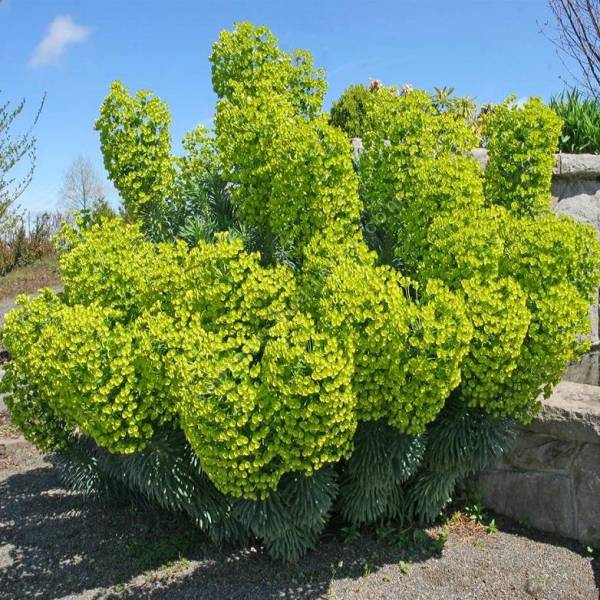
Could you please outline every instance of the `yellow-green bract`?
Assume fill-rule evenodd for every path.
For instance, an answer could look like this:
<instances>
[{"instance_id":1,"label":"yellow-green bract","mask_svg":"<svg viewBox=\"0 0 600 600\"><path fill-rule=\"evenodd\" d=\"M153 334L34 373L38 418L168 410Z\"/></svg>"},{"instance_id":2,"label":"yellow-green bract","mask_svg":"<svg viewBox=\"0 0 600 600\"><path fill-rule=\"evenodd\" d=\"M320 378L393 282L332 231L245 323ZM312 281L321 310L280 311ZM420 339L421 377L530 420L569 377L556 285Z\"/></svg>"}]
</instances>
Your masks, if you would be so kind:
<instances>
[{"instance_id":1,"label":"yellow-green bract","mask_svg":"<svg viewBox=\"0 0 600 600\"><path fill-rule=\"evenodd\" d=\"M84 229L64 227L61 262L65 291L60 295L48 290L35 300L21 299L19 308L7 316L3 339L12 357L3 386L16 422L41 449L56 449L75 434L87 436L112 453L130 454L144 450L162 428L180 428L208 477L221 492L241 499L266 499L288 473L312 474L352 456L355 431L361 422L376 421L408 436L425 432L448 404L476 407L495 417L510 416L526 421L536 412L536 397L557 381L565 365L585 347L576 336L586 332L587 306L599 281L600 252L593 229L549 213L552 156L561 123L539 100L498 106L485 119L484 132L489 144L489 165L484 174L469 152L478 140L461 115L437 111L427 93L380 87L368 93L363 129L365 151L355 167L347 137L330 125L322 109L325 80L306 52L284 53L268 29L242 24L220 36L211 57L213 85L218 98L214 134L199 127L184 138L185 156L172 155L167 106L146 91L131 97L120 83L113 84L97 123L107 170L135 223L111 219ZM189 246L181 240L157 244L145 238L145 219L173 206L197 213L207 239ZM226 181L221 197L193 196L210 173ZM458 475L440 486L442 502Z\"/></svg>"}]
</instances>

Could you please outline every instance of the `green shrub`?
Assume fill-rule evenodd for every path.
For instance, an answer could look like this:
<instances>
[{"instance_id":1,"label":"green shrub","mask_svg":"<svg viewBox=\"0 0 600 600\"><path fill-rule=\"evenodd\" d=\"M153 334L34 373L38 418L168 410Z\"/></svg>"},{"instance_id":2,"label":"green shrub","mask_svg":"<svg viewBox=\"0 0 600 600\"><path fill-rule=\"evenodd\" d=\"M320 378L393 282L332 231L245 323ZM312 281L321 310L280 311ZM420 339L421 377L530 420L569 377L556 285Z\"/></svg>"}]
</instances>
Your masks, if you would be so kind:
<instances>
[{"instance_id":1,"label":"green shrub","mask_svg":"<svg viewBox=\"0 0 600 600\"><path fill-rule=\"evenodd\" d=\"M368 114L373 94L384 88L379 80L373 80L369 87L362 84L356 84L348 86L337 100L333 101L329 120L330 124L340 129L350 138L365 138L370 128ZM439 114L450 114L464 121L466 125L480 136L480 116L477 112L477 105L470 97L454 97L454 88L444 87L440 88L436 87L430 97L430 104L432 109ZM386 88L396 95L409 94L412 90L411 85L404 85L398 90L394 88Z\"/></svg>"},{"instance_id":2,"label":"green shrub","mask_svg":"<svg viewBox=\"0 0 600 600\"><path fill-rule=\"evenodd\" d=\"M371 91L365 86L361 84L355 84L346 88L342 94L333 104L330 113L330 124L340 129L350 138L361 138L365 135L367 105Z\"/></svg>"},{"instance_id":3,"label":"green shrub","mask_svg":"<svg viewBox=\"0 0 600 600\"><path fill-rule=\"evenodd\" d=\"M171 155L170 114L165 103L148 91L139 91L134 98L129 95L127 90L118 80L111 85L111 91L102 105L96 128L100 133L100 140L105 166L109 176L119 191L126 209L134 215L141 215L149 206L153 209L169 199L173 192L175 169ZM143 146L143 151L139 150L140 142Z\"/></svg>"},{"instance_id":4,"label":"green shrub","mask_svg":"<svg viewBox=\"0 0 600 600\"><path fill-rule=\"evenodd\" d=\"M557 141L561 128L561 119L538 98L530 98L522 108L514 107L510 100L495 107L485 116L483 129L487 140L489 159L485 172L485 194L487 202L506 207L516 214L534 216L549 210L548 193L551 182L554 153L557 149Z\"/></svg>"},{"instance_id":5,"label":"green shrub","mask_svg":"<svg viewBox=\"0 0 600 600\"><path fill-rule=\"evenodd\" d=\"M436 215L448 212L457 214L470 207L482 206L484 202L480 168L468 152L476 145L476 138L463 120L450 113L437 114L427 93L417 91L398 96L393 88L380 88L372 97L367 117L371 123L368 133L363 140L366 150L360 161L361 193L368 222L372 227L378 240L376 246L386 261L401 265L401 270L409 274L415 273L422 261L429 226Z\"/></svg>"},{"instance_id":6,"label":"green shrub","mask_svg":"<svg viewBox=\"0 0 600 600\"><path fill-rule=\"evenodd\" d=\"M16 423L41 449L58 451L67 483L87 493L126 494L187 515L216 541L260 538L271 555L291 561L314 545L333 511L353 526L396 520L406 525L436 519L460 479L480 469L509 445L514 420L527 421L537 411L539 391L549 392L567 364L586 347L576 336L585 331L588 302L599 281L600 249L593 229L549 213L551 160L557 133L557 117L535 100L520 109L503 104L486 117L491 170L484 176L469 151L478 140L462 116L436 108L427 94L379 87L369 95L364 151L355 172L348 141L320 112L325 83L306 53L284 53L268 30L243 24L221 35L212 53L213 83L218 99L214 136L199 128L187 136L182 158L169 154L166 106L144 94L132 99L117 85L104 103L98 126L111 175L140 223L109 219L85 228L65 227L62 232L64 293L47 291L35 300L25 299L7 316L2 338L12 358L2 385ZM154 143L133 148L139 126Z\"/></svg>"},{"instance_id":7,"label":"green shrub","mask_svg":"<svg viewBox=\"0 0 600 600\"><path fill-rule=\"evenodd\" d=\"M590 97L586 97L576 89L572 89L550 99L550 106L563 121L562 133L559 139L559 151L567 153L587 153L600 154L600 100Z\"/></svg>"}]
</instances>

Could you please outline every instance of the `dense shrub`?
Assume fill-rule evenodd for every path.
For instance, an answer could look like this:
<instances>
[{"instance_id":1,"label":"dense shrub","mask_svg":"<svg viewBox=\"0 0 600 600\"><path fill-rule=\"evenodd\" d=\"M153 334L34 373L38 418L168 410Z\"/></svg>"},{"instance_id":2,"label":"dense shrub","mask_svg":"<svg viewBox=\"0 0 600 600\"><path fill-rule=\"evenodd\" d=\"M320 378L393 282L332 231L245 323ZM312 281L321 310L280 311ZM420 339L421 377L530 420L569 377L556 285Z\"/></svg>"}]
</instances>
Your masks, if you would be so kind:
<instances>
[{"instance_id":1,"label":"dense shrub","mask_svg":"<svg viewBox=\"0 0 600 600\"><path fill-rule=\"evenodd\" d=\"M362 84L354 84L347 87L340 96L332 104L329 120L330 124L340 129L350 138L362 138L366 136L370 128L369 120L367 116L372 102L372 95L383 89L382 83L374 79L368 87ZM468 97L458 97L454 95L454 88L444 87L440 88L436 87L430 97L430 108L439 114L451 114L461 119L479 136L481 132L481 121L482 111L478 112L477 106L474 100ZM413 91L412 86L406 84L399 89L389 87L387 91L396 94L406 94Z\"/></svg>"},{"instance_id":2,"label":"dense shrub","mask_svg":"<svg viewBox=\"0 0 600 600\"><path fill-rule=\"evenodd\" d=\"M485 194L488 202L509 208L513 213L534 216L549 210L548 192L551 182L554 155L548 150L555 150L561 127L560 119L538 98L530 98L521 111L515 109L509 102L496 106L486 117L484 123L484 132L486 136L489 159L485 172Z\"/></svg>"},{"instance_id":3,"label":"dense shrub","mask_svg":"<svg viewBox=\"0 0 600 600\"><path fill-rule=\"evenodd\" d=\"M339 128L350 138L360 138L364 136L366 125L365 120L370 92L369 88L362 84L356 84L348 87L337 100L333 102L330 113L330 123L334 126Z\"/></svg>"},{"instance_id":4,"label":"dense shrub","mask_svg":"<svg viewBox=\"0 0 600 600\"><path fill-rule=\"evenodd\" d=\"M579 90L573 89L551 98L550 106L558 115L562 119L563 125L559 143L559 151L567 153L589 153L600 154L600 102L598 98L584 96Z\"/></svg>"},{"instance_id":5,"label":"dense shrub","mask_svg":"<svg viewBox=\"0 0 600 600\"><path fill-rule=\"evenodd\" d=\"M378 87L369 94L365 150L355 171L348 139L320 112L325 83L307 53L284 53L268 30L243 24L221 35L211 56L213 85L218 97L214 136L199 128L186 137L184 157L170 155L166 106L145 93L131 99L119 84L110 91L98 123L108 170L139 223L106 220L87 228L65 227L62 234L64 293L45 292L8 315L3 338L12 358L3 385L16 422L33 442L62 456L67 482L88 493L125 492L187 515L216 540L260 538L273 556L292 560L314 544L333 511L354 526L392 520L407 524L435 520L461 478L479 469L508 446L514 420L528 421L537 410L540 391L548 393L566 365L586 346L576 336L586 331L587 305L599 280L600 250L592 229L549 213L549 182L558 126L555 115L534 99L520 109L507 103L485 117L491 166L484 176L469 151L478 140L464 117L435 107L427 93ZM182 213L190 217L180 229L174 226ZM166 235L185 238L158 243ZM136 143L148 135L148 147Z\"/></svg>"}]
</instances>

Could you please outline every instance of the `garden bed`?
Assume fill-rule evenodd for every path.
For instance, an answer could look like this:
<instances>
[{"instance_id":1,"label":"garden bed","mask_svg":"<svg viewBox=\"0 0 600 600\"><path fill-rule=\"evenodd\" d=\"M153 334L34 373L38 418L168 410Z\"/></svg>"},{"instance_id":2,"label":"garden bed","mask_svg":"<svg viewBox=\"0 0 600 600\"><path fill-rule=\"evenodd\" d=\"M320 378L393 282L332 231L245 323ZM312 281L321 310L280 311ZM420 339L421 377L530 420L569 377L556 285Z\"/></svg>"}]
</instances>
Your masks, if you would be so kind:
<instances>
[{"instance_id":1,"label":"garden bed","mask_svg":"<svg viewBox=\"0 0 600 600\"><path fill-rule=\"evenodd\" d=\"M55 468L30 446L24 446L0 462L0 582L0 600L22 598L198 598L211 599L326 598L330 599L363 598L412 598L545 599L562 598L596 600L600 581L600 563L583 547L558 537L541 534L499 519L500 531L491 534L457 520L449 529L448 539L441 553L420 534L404 548L377 540L370 533L346 544L330 532L316 550L295 564L285 565L272 561L257 547L218 549L199 533L192 533L188 524L167 515L87 502L80 496L63 490ZM434 528L427 531L434 538L440 530Z\"/></svg>"}]
</instances>

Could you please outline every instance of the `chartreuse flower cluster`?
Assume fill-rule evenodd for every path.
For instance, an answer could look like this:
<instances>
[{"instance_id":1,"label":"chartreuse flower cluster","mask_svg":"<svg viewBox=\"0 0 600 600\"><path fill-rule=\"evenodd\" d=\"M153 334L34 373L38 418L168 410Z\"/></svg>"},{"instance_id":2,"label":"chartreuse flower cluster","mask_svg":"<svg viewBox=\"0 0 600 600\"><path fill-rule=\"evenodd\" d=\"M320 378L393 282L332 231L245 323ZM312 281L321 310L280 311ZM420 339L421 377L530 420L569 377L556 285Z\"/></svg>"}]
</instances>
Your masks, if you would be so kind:
<instances>
[{"instance_id":1,"label":"chartreuse flower cluster","mask_svg":"<svg viewBox=\"0 0 600 600\"><path fill-rule=\"evenodd\" d=\"M600 248L593 229L549 213L552 160L560 123L540 101L500 105L484 118L485 136L489 141L489 165L484 172L469 153L477 139L462 117L437 110L426 93L381 87L369 92L363 126L365 151L354 165L349 143L321 111L326 82L306 52L283 52L268 29L244 24L220 35L211 57L213 86L218 98L214 133L198 128L185 137L183 157L171 155L168 110L160 100L144 91L132 98L120 84L112 86L97 123L107 169L135 223L116 218L87 228L65 227L60 238L64 293L44 292L35 299L20 298L19 307L8 315L2 338L12 358L3 383L16 424L43 450L77 447L77 461L91 451L83 473L95 473L92 487L107 476L170 509L184 511L219 539L258 535L275 556L294 557L313 545L334 505L355 525L385 517L410 522L435 518L459 478L505 449L512 419L531 419L541 390L548 393L568 362L585 348L579 337L587 330L587 308L600 281ZM198 236L156 243L150 220L181 205L196 211Z\"/></svg>"},{"instance_id":2,"label":"chartreuse flower cluster","mask_svg":"<svg viewBox=\"0 0 600 600\"><path fill-rule=\"evenodd\" d=\"M450 114L435 115L425 94L415 92L401 96L388 88L370 95L367 117L370 127L360 164L363 201L375 232L373 243L380 251L381 258L399 266L401 271L423 284L437 278L462 297L473 331L470 347L461 364L460 398L497 416L508 415L527 421L534 414L538 392L543 388L547 392L558 381L565 365L583 349L577 338L589 330L585 308L591 301L600 271L598 243L593 228L550 213L550 187L554 152L560 128L555 113L533 98L521 108L505 102L485 116L484 129L489 142L489 163L483 175L469 151L473 140L465 122Z\"/></svg>"},{"instance_id":3,"label":"chartreuse flower cluster","mask_svg":"<svg viewBox=\"0 0 600 600\"><path fill-rule=\"evenodd\" d=\"M302 260L304 248L317 233L335 235L341 243L356 230L361 208L347 139L342 132L328 124L326 115L320 113L323 94L326 88L322 71L313 69L311 56L304 54L286 54L277 48L276 41L266 28L256 28L243 23L233 34L224 33L215 45L211 59L213 86L219 97L215 119L216 144L224 165L225 177L234 184L232 201L244 223L257 229L263 242L262 251L269 256L283 249L296 263ZM245 77L250 70L253 77Z\"/></svg>"},{"instance_id":4,"label":"chartreuse flower cluster","mask_svg":"<svg viewBox=\"0 0 600 600\"><path fill-rule=\"evenodd\" d=\"M466 352L471 338L471 327L466 315L462 299L438 281L432 280L421 291L391 268L367 262L362 263L341 258L333 267L323 287L317 311L326 330L348 337L355 349L353 383L356 395L358 419L363 421L383 419L404 433L419 433L440 411L448 395L460 382L460 363Z\"/></svg>"}]
</instances>

